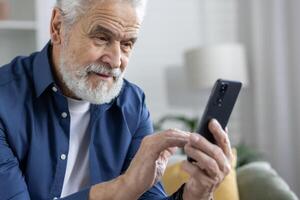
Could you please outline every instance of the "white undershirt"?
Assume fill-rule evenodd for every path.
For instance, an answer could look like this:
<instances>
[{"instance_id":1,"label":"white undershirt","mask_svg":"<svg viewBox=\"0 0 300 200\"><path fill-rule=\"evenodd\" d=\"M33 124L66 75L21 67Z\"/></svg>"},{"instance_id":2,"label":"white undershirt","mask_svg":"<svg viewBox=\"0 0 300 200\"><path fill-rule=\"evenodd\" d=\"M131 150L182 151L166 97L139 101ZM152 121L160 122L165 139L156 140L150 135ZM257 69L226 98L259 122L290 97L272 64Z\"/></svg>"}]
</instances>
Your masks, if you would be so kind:
<instances>
[{"instance_id":1,"label":"white undershirt","mask_svg":"<svg viewBox=\"0 0 300 200\"><path fill-rule=\"evenodd\" d=\"M90 107L90 103L85 101L81 101L67 98L71 120L70 127L70 131L69 150L67 158L67 164L61 196L61 198L77 192L81 189L89 185L89 150L90 136L87 130L90 119L90 113L89 109Z\"/></svg>"}]
</instances>

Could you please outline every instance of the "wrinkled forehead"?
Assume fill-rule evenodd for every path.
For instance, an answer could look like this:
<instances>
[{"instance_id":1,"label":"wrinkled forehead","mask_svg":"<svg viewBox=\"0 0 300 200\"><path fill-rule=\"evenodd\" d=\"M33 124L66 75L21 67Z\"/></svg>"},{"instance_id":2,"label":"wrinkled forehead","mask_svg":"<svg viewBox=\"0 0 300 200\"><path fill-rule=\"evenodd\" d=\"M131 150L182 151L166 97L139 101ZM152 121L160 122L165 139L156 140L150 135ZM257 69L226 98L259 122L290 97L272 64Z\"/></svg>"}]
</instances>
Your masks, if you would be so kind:
<instances>
[{"instance_id":1,"label":"wrinkled forehead","mask_svg":"<svg viewBox=\"0 0 300 200\"><path fill-rule=\"evenodd\" d=\"M102 1L98 2L94 0L96 2L90 7L86 13L87 18L91 19L92 18L98 18L98 19L102 17L103 19L107 18L111 18L115 20L117 20L124 25L129 24L139 23L142 21L141 20L138 15L138 8L135 7L126 1L118 0Z\"/></svg>"},{"instance_id":2,"label":"wrinkled forehead","mask_svg":"<svg viewBox=\"0 0 300 200\"><path fill-rule=\"evenodd\" d=\"M133 10L134 10L137 17L140 22L142 22L144 18L146 10L146 8L147 0L100 0L103 2L109 3L124 4L130 5Z\"/></svg>"},{"instance_id":3,"label":"wrinkled forehead","mask_svg":"<svg viewBox=\"0 0 300 200\"><path fill-rule=\"evenodd\" d=\"M99 2L94 4L88 11L82 19L81 23L85 28L85 32L95 35L94 32L111 32L110 36L111 35L117 35L121 38L126 37L137 37L140 28L141 22L137 15L136 9L126 2L120 2L116 1L112 2L105 1L107 2ZM102 31L106 29L108 31Z\"/></svg>"}]
</instances>

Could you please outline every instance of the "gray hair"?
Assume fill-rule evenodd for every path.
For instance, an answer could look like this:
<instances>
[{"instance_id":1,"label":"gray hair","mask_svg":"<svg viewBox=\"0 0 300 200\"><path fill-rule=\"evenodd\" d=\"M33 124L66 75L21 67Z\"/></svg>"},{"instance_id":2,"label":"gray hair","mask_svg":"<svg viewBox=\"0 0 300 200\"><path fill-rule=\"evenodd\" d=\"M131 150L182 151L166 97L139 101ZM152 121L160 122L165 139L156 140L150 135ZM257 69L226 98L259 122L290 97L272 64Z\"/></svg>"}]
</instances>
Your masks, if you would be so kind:
<instances>
[{"instance_id":1,"label":"gray hair","mask_svg":"<svg viewBox=\"0 0 300 200\"><path fill-rule=\"evenodd\" d=\"M68 25L71 25L75 23L78 19L81 16L86 12L91 5L91 2L96 0L94 0L56 0L56 7L58 7L63 13L63 18L64 22ZM137 14L139 19L142 21L145 15L145 11L147 2L147 0L113 0L116 1L123 2L127 2L131 4L135 9L136 7ZM113 1L111 0L97 0L98 1Z\"/></svg>"}]
</instances>

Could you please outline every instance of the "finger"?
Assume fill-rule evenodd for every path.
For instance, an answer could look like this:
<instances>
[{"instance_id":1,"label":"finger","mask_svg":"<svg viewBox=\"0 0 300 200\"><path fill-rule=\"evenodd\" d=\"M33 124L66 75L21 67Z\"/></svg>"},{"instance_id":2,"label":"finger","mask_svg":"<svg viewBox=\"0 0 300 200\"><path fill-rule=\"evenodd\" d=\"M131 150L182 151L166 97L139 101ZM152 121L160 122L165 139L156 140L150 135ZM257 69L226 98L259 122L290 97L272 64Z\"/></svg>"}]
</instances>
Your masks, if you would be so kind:
<instances>
[{"instance_id":1,"label":"finger","mask_svg":"<svg viewBox=\"0 0 300 200\"><path fill-rule=\"evenodd\" d=\"M161 153L160 157L161 157L166 160L174 154L178 148L176 147L171 147L173 148L169 148L162 152Z\"/></svg>"},{"instance_id":2,"label":"finger","mask_svg":"<svg viewBox=\"0 0 300 200\"><path fill-rule=\"evenodd\" d=\"M227 135L228 133L228 127L225 127L225 131Z\"/></svg>"},{"instance_id":3,"label":"finger","mask_svg":"<svg viewBox=\"0 0 300 200\"><path fill-rule=\"evenodd\" d=\"M200 168L200 169L206 171L208 175L212 178L215 178L220 172L219 167L216 161L210 157L206 154L202 152L188 144L184 147L185 152L189 157L193 158L196 162L192 163L196 165Z\"/></svg>"},{"instance_id":4,"label":"finger","mask_svg":"<svg viewBox=\"0 0 300 200\"><path fill-rule=\"evenodd\" d=\"M222 128L220 124L219 124L217 120L214 119L210 121L209 125L209 129L212 134L213 134L218 146L222 149L227 158L231 160L232 158L232 153L231 148L230 141L228 137L228 135Z\"/></svg>"},{"instance_id":5,"label":"finger","mask_svg":"<svg viewBox=\"0 0 300 200\"><path fill-rule=\"evenodd\" d=\"M158 142L161 143L166 144L164 145L168 148L173 147L182 147L188 142L189 138L189 133L182 131L181 131L177 129L168 129L168 130L161 132L157 134L156 135Z\"/></svg>"},{"instance_id":6,"label":"finger","mask_svg":"<svg viewBox=\"0 0 300 200\"><path fill-rule=\"evenodd\" d=\"M181 167L181 169L190 175L191 179L193 179L198 183L196 189L199 190L199 186L204 186L205 188L209 188L211 189L208 189L212 191L215 185L218 184L218 181L215 179L210 178L206 173L198 168L198 167L191 163L187 161L183 161Z\"/></svg>"},{"instance_id":7,"label":"finger","mask_svg":"<svg viewBox=\"0 0 300 200\"><path fill-rule=\"evenodd\" d=\"M188 142L189 138L189 134L187 132L179 131L172 129L168 129L170 130L165 131L152 135L148 136L143 139L142 145L144 146L144 145L148 146L147 150L151 153L155 153L157 157L164 151L170 148L175 147L184 147L184 145Z\"/></svg>"},{"instance_id":8,"label":"finger","mask_svg":"<svg viewBox=\"0 0 300 200\"><path fill-rule=\"evenodd\" d=\"M217 162L220 171L223 171L228 169L228 161L222 149L218 146L211 143L199 134L192 133L190 139L190 143L193 147L206 154Z\"/></svg>"},{"instance_id":9,"label":"finger","mask_svg":"<svg viewBox=\"0 0 300 200\"><path fill-rule=\"evenodd\" d=\"M175 154L178 149L178 147L170 147L172 148L168 148L167 150L170 154L170 156L174 154Z\"/></svg>"}]
</instances>

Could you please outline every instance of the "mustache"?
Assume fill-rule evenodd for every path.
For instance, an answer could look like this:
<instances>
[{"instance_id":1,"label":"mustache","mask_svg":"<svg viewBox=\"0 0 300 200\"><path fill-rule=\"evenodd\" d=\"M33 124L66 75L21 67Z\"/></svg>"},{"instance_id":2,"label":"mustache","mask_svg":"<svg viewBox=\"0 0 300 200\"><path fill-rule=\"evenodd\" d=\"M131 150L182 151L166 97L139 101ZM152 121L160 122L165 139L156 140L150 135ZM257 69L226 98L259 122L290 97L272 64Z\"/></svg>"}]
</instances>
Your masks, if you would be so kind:
<instances>
[{"instance_id":1,"label":"mustache","mask_svg":"<svg viewBox=\"0 0 300 200\"><path fill-rule=\"evenodd\" d=\"M111 76L117 79L122 75L122 72L120 68L112 68L108 66L99 64L90 64L85 67L84 67L79 70L77 70L76 74L79 76L84 77L88 75L90 73L96 73L103 74L109 76Z\"/></svg>"}]
</instances>

